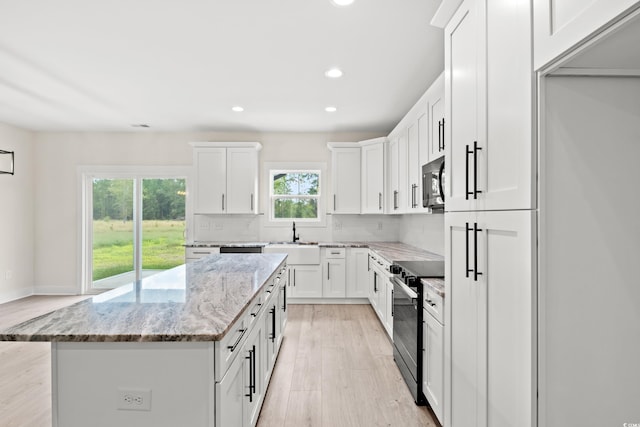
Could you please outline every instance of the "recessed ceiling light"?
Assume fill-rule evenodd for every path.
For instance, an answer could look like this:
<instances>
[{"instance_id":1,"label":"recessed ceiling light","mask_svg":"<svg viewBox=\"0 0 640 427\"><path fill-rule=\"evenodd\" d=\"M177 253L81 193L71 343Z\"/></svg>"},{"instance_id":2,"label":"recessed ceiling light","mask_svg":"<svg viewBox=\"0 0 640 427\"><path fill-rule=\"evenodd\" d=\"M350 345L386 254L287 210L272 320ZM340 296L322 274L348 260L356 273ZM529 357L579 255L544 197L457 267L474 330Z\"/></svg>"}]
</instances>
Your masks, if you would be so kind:
<instances>
[{"instance_id":1,"label":"recessed ceiling light","mask_svg":"<svg viewBox=\"0 0 640 427\"><path fill-rule=\"evenodd\" d=\"M343 76L343 74L342 70L336 67L330 69L325 72L325 76L331 78L339 78Z\"/></svg>"},{"instance_id":2,"label":"recessed ceiling light","mask_svg":"<svg viewBox=\"0 0 640 427\"><path fill-rule=\"evenodd\" d=\"M350 5L355 1L353 0L331 0L332 3L337 6L346 6Z\"/></svg>"},{"instance_id":3,"label":"recessed ceiling light","mask_svg":"<svg viewBox=\"0 0 640 427\"><path fill-rule=\"evenodd\" d=\"M243 112L244 110L244 108L240 106L234 106L233 108L232 106L232 111L237 112Z\"/></svg>"},{"instance_id":4,"label":"recessed ceiling light","mask_svg":"<svg viewBox=\"0 0 640 427\"><path fill-rule=\"evenodd\" d=\"M137 128L149 128L151 127L147 124L141 123L139 124L133 124L130 126Z\"/></svg>"},{"instance_id":5,"label":"recessed ceiling light","mask_svg":"<svg viewBox=\"0 0 640 427\"><path fill-rule=\"evenodd\" d=\"M337 110L338 109L334 106L329 106L325 108L325 111L328 112L336 112Z\"/></svg>"}]
</instances>

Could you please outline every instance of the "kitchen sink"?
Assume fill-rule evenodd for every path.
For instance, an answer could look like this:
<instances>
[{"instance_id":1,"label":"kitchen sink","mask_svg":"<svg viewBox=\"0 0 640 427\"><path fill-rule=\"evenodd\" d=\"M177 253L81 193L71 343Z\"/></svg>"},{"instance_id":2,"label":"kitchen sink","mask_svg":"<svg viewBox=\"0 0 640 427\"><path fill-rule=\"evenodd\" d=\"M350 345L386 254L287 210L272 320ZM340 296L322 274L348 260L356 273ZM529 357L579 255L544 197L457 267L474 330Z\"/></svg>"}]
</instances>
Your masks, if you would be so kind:
<instances>
[{"instance_id":1,"label":"kitchen sink","mask_svg":"<svg viewBox=\"0 0 640 427\"><path fill-rule=\"evenodd\" d=\"M270 244L264 248L263 253L288 253L287 264L314 264L316 265L320 263L320 249L316 241L315 243L311 242L278 242Z\"/></svg>"}]
</instances>

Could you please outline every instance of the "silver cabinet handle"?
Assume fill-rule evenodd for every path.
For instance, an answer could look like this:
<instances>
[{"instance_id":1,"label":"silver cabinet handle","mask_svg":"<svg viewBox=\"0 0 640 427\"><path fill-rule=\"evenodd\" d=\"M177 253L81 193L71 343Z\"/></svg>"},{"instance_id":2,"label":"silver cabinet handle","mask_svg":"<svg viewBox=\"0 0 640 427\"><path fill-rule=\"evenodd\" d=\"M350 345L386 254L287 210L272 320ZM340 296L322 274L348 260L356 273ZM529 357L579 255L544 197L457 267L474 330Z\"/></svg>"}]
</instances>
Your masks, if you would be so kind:
<instances>
[{"instance_id":1,"label":"silver cabinet handle","mask_svg":"<svg viewBox=\"0 0 640 427\"><path fill-rule=\"evenodd\" d=\"M224 212L225 208L225 196L223 192L222 197L222 209Z\"/></svg>"},{"instance_id":2,"label":"silver cabinet handle","mask_svg":"<svg viewBox=\"0 0 640 427\"><path fill-rule=\"evenodd\" d=\"M382 193L379 193L379 210L382 210Z\"/></svg>"},{"instance_id":3,"label":"silver cabinet handle","mask_svg":"<svg viewBox=\"0 0 640 427\"><path fill-rule=\"evenodd\" d=\"M334 194L333 197L333 209L335 212L336 208L336 194Z\"/></svg>"},{"instance_id":4,"label":"silver cabinet handle","mask_svg":"<svg viewBox=\"0 0 640 427\"><path fill-rule=\"evenodd\" d=\"M327 280L330 280L330 264L331 263L327 262Z\"/></svg>"},{"instance_id":5,"label":"silver cabinet handle","mask_svg":"<svg viewBox=\"0 0 640 427\"><path fill-rule=\"evenodd\" d=\"M250 210L253 211L254 209L254 195L255 194L251 193L250 206Z\"/></svg>"}]
</instances>

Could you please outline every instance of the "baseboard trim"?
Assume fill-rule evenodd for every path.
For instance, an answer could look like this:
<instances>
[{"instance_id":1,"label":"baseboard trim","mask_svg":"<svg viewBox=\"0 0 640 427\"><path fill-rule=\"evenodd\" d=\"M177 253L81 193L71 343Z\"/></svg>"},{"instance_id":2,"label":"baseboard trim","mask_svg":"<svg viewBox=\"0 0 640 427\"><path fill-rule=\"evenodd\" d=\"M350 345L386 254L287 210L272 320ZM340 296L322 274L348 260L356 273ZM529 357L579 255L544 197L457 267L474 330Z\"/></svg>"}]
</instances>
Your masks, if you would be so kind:
<instances>
[{"instance_id":1,"label":"baseboard trim","mask_svg":"<svg viewBox=\"0 0 640 427\"><path fill-rule=\"evenodd\" d=\"M287 303L296 305L297 304L370 304L368 298L293 298L287 297Z\"/></svg>"},{"instance_id":2,"label":"baseboard trim","mask_svg":"<svg viewBox=\"0 0 640 427\"><path fill-rule=\"evenodd\" d=\"M42 287L36 287L34 290L33 295L79 295L82 293L75 287L65 287L47 286Z\"/></svg>"},{"instance_id":3,"label":"baseboard trim","mask_svg":"<svg viewBox=\"0 0 640 427\"><path fill-rule=\"evenodd\" d=\"M6 291L0 292L0 304L13 301L33 295L34 295L34 288L27 288L25 289L19 289L11 291Z\"/></svg>"}]
</instances>

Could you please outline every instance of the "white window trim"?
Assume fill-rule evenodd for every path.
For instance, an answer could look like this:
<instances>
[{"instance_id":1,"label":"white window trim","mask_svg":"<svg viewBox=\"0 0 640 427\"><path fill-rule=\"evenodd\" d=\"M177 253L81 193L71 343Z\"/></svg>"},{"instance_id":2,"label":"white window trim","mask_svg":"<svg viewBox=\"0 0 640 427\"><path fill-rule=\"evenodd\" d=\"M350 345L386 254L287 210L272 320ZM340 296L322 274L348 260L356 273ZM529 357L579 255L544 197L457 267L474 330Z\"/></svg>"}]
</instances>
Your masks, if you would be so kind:
<instances>
[{"instance_id":1,"label":"white window trim","mask_svg":"<svg viewBox=\"0 0 640 427\"><path fill-rule=\"evenodd\" d=\"M265 217L264 226L269 227L291 227L291 223L295 221L297 226L301 228L312 227L326 227L326 194L327 184L326 163L316 162L264 162L264 170L263 189L265 207ZM272 196L271 181L272 171L318 171L320 174L320 185L318 198L318 220L298 219L274 219L272 209Z\"/></svg>"},{"instance_id":2,"label":"white window trim","mask_svg":"<svg viewBox=\"0 0 640 427\"><path fill-rule=\"evenodd\" d=\"M185 211L186 241L190 241L192 232L189 219L192 214L192 202L189 196L192 181L192 168L181 166L78 166L77 172L79 188L78 193L79 232L78 237L78 263L81 267L78 271L78 287L82 294L94 294L102 290L92 288L92 255L93 241L90 223L93 217L92 183L94 178L150 179L157 178L186 178L187 193ZM134 197L141 196L140 189L136 188L134 192ZM135 262L140 262L137 253ZM142 226L137 223L137 227Z\"/></svg>"}]
</instances>

